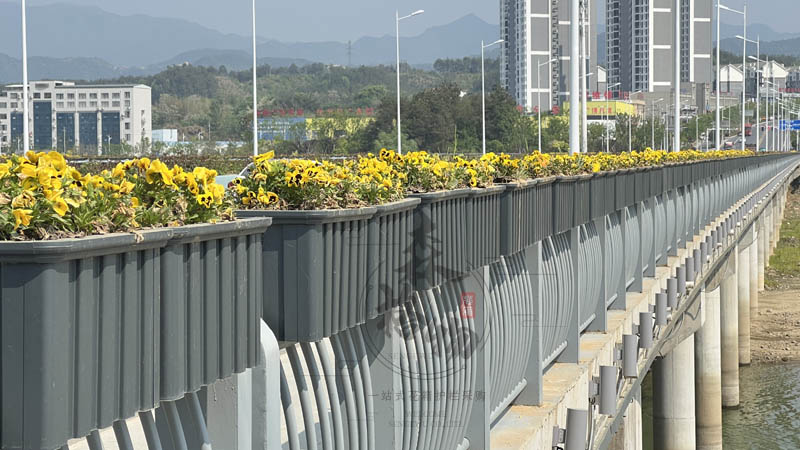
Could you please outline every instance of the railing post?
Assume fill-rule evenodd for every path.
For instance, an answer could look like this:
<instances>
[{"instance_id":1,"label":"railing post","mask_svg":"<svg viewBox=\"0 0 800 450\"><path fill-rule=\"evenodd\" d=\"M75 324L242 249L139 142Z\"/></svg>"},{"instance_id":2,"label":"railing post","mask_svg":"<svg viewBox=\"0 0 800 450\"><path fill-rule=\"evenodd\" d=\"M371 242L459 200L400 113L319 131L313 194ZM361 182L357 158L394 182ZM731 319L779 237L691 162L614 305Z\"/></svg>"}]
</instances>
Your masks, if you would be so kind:
<instances>
[{"instance_id":1,"label":"railing post","mask_svg":"<svg viewBox=\"0 0 800 450\"><path fill-rule=\"evenodd\" d=\"M623 276L620 277L616 286L609 286L609 289L614 289L616 292L616 297L614 301L610 306L610 309L615 310L626 310L627 308L626 296L627 290L627 277L625 267L626 254L628 243L626 240L626 234L625 206L621 209L612 213L618 215L619 219L619 225L622 239L621 240L622 247L621 251L622 259L619 261L613 261L613 264L616 264L622 267Z\"/></svg>"},{"instance_id":2,"label":"railing post","mask_svg":"<svg viewBox=\"0 0 800 450\"><path fill-rule=\"evenodd\" d=\"M403 391L400 359L401 331L399 307L395 307L386 313L374 319L367 321L363 328L365 333L365 341L369 343L366 348L373 386L374 404L374 420L375 434L380 440L382 448L391 449L400 449L403 445Z\"/></svg>"},{"instance_id":3,"label":"railing post","mask_svg":"<svg viewBox=\"0 0 800 450\"><path fill-rule=\"evenodd\" d=\"M569 363L577 363L579 359L580 322L581 318L580 310L581 306L580 291L580 278L578 274L580 243L580 227L573 227L568 231L569 249L569 255L573 269L573 298L566 300L573 302L573 309L574 313L572 319L568 324L567 345L565 349L557 359L558 362Z\"/></svg>"},{"instance_id":4,"label":"railing post","mask_svg":"<svg viewBox=\"0 0 800 450\"><path fill-rule=\"evenodd\" d=\"M605 222L605 216L593 220L597 231L601 249L601 255L600 259L601 263L600 269L600 289L596 294L598 298L596 302L595 318L588 327L586 331L595 332L605 332L607 329L607 315L608 317L606 302L608 298L610 269L605 266L607 252L609 252L607 241L607 232Z\"/></svg>"},{"instance_id":5,"label":"railing post","mask_svg":"<svg viewBox=\"0 0 800 450\"><path fill-rule=\"evenodd\" d=\"M474 312L474 321L476 342L471 342L472 357L476 359L475 386L475 391L461 393L471 398L473 402L471 414L468 420L466 437L469 441L469 448L476 450L490 449L491 405L491 397L490 393L491 381L489 377L491 372L489 366L491 359L491 339L489 331L489 309L486 305L490 295L490 281L489 266L484 266L472 272L466 279L464 284L466 291L475 293Z\"/></svg>"},{"instance_id":6,"label":"railing post","mask_svg":"<svg viewBox=\"0 0 800 450\"><path fill-rule=\"evenodd\" d=\"M515 401L516 405L537 406L542 404L543 397L542 382L544 356L542 346L542 274L543 270L542 257L542 242L538 241L533 245L525 249L525 260L531 275L532 298L529 300L534 303L531 316L525 318L525 326L535 327L534 340L525 372L525 377L527 384ZM605 229L605 223L602 228ZM602 303L605 304L605 298Z\"/></svg>"},{"instance_id":7,"label":"railing post","mask_svg":"<svg viewBox=\"0 0 800 450\"><path fill-rule=\"evenodd\" d=\"M636 212L635 219L636 223L633 225L638 229L639 250L634 257L636 259L635 264L636 268L634 274L634 280L632 285L630 286L629 291L636 292L642 292L643 288L644 265L643 256L644 251L643 218L644 210L645 210L643 202L638 202L631 207ZM624 237L627 241L628 236Z\"/></svg>"}]
</instances>

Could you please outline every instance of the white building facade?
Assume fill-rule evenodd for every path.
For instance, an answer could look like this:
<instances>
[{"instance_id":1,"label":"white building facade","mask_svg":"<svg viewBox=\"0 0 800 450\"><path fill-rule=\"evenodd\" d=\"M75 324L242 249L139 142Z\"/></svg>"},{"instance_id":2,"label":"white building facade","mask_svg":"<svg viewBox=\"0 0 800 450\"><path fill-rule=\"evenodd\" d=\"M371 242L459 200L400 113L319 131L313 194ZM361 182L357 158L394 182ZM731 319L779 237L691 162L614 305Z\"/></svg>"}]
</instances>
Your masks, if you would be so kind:
<instances>
[{"instance_id":1,"label":"white building facade","mask_svg":"<svg viewBox=\"0 0 800 450\"><path fill-rule=\"evenodd\" d=\"M639 91L652 92L669 90L673 88L675 13L681 14L681 82L710 83L714 80L712 66L712 25L711 20L713 8L712 0L681 0L681 11L675 11L674 0L609 0L606 12L608 56L608 81L611 86L619 82L621 91Z\"/></svg>"},{"instance_id":2,"label":"white building facade","mask_svg":"<svg viewBox=\"0 0 800 450\"><path fill-rule=\"evenodd\" d=\"M104 148L125 145L140 149L152 142L152 108L150 87L143 85L77 85L71 82L55 81L37 81L29 83L28 120L31 149L40 150L57 150L65 152L78 149L84 152L97 151L100 155ZM0 149L16 151L22 149L23 133L23 85L11 85L0 89Z\"/></svg>"},{"instance_id":3,"label":"white building facade","mask_svg":"<svg viewBox=\"0 0 800 450\"><path fill-rule=\"evenodd\" d=\"M527 112L534 112L537 107L547 110L569 101L569 87L570 51L569 46L570 4L569 0L500 0L500 8L501 38L505 41L501 50L501 84ZM585 23L585 43L588 72L593 72L597 64L597 0L584 0L586 16ZM554 58L554 63L539 66ZM591 85L591 80L586 80L587 85Z\"/></svg>"}]
</instances>

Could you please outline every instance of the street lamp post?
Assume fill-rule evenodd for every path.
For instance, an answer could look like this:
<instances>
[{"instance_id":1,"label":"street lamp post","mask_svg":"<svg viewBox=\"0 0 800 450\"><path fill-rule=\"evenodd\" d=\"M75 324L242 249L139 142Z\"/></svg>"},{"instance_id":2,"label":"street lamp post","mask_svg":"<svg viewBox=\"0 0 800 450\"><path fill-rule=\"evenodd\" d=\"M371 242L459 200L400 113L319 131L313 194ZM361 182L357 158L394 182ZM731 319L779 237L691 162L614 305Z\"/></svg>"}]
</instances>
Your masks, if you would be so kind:
<instances>
[{"instance_id":1,"label":"street lamp post","mask_svg":"<svg viewBox=\"0 0 800 450\"><path fill-rule=\"evenodd\" d=\"M582 144L583 152L588 153L588 108L587 104L588 100L587 86L589 78L595 74L593 73L589 73L582 76L581 88L582 88L581 100L582 118Z\"/></svg>"},{"instance_id":2,"label":"street lamp post","mask_svg":"<svg viewBox=\"0 0 800 450\"><path fill-rule=\"evenodd\" d=\"M608 128L609 112L610 107L609 102L609 98L611 93L611 89L621 85L621 83L616 83L610 86L607 86L606 93L606 106L605 110L606 120L605 126L606 130L606 153L610 153L610 133Z\"/></svg>"},{"instance_id":3,"label":"street lamp post","mask_svg":"<svg viewBox=\"0 0 800 450\"><path fill-rule=\"evenodd\" d=\"M633 114L628 115L628 133L629 149L629 153L632 152L632 124ZM628 104L633 108L632 96L640 93L643 91L635 91L637 92L630 93L628 97Z\"/></svg>"},{"instance_id":4,"label":"street lamp post","mask_svg":"<svg viewBox=\"0 0 800 450\"><path fill-rule=\"evenodd\" d=\"M664 100L663 98L662 98L652 103L651 108L651 149L655 150L655 108L657 104Z\"/></svg>"},{"instance_id":5,"label":"street lamp post","mask_svg":"<svg viewBox=\"0 0 800 450\"><path fill-rule=\"evenodd\" d=\"M256 4L255 0L252 0L252 17L253 61L253 139L253 153L255 157L259 154L258 147L258 114L257 107L258 103L257 96L257 61L256 16Z\"/></svg>"},{"instance_id":6,"label":"street lamp post","mask_svg":"<svg viewBox=\"0 0 800 450\"><path fill-rule=\"evenodd\" d=\"M757 46L757 57L750 56L749 58L756 61L756 68L755 73L756 79L755 81L756 87L756 152L760 151L760 135L761 137L760 126L760 103L761 99L760 94L760 86L762 70L761 71L760 48L760 36L755 42ZM746 42L752 42L754 41L746 40Z\"/></svg>"},{"instance_id":7,"label":"street lamp post","mask_svg":"<svg viewBox=\"0 0 800 450\"><path fill-rule=\"evenodd\" d=\"M504 42L504 40L500 39L488 45L484 45L484 41L481 41L481 57L482 89L482 154L485 155L486 153L486 118L485 95L485 65L484 61L485 55L485 49ZM399 107L399 100L398 105Z\"/></svg>"},{"instance_id":8,"label":"street lamp post","mask_svg":"<svg viewBox=\"0 0 800 450\"><path fill-rule=\"evenodd\" d=\"M682 16L680 12L682 0L675 0L673 4L673 8L675 18L674 23L674 38L673 42L674 56L674 72L673 76L674 84L674 138L673 151L678 152L681 148L681 56L681 43L682 39L681 28Z\"/></svg>"},{"instance_id":9,"label":"street lamp post","mask_svg":"<svg viewBox=\"0 0 800 450\"><path fill-rule=\"evenodd\" d=\"M570 66L569 86L571 109L570 107L569 152L571 156L575 151L580 152L580 111L578 110L580 91L579 87L580 81L579 77L580 67L580 0L570 0L570 12L569 43Z\"/></svg>"},{"instance_id":10,"label":"street lamp post","mask_svg":"<svg viewBox=\"0 0 800 450\"><path fill-rule=\"evenodd\" d=\"M542 149L542 129L541 112L542 108L541 103L540 70L542 66L551 64L552 62L556 61L556 58L553 58L541 64L537 58L537 111L538 133L538 149L541 153Z\"/></svg>"},{"instance_id":11,"label":"street lamp post","mask_svg":"<svg viewBox=\"0 0 800 450\"><path fill-rule=\"evenodd\" d=\"M402 154L401 129L401 118L400 95L400 45L399 24L401 20L407 19L415 16L424 13L424 10L418 10L408 15L401 17L399 15L399 11L396 11L396 62L397 64L396 69L397 79L396 77L397 89L397 142L398 154Z\"/></svg>"},{"instance_id":12,"label":"street lamp post","mask_svg":"<svg viewBox=\"0 0 800 450\"><path fill-rule=\"evenodd\" d=\"M29 135L29 122L28 99L28 78L27 55L27 35L26 12L26 0L22 0L22 55L23 77L23 140L24 152L27 153L30 148Z\"/></svg>"},{"instance_id":13,"label":"street lamp post","mask_svg":"<svg viewBox=\"0 0 800 450\"><path fill-rule=\"evenodd\" d=\"M720 66L721 68L720 51L721 34L720 27L720 17L722 9L739 14L745 15L744 11L739 11L728 7L722 4L721 1L717 1L717 22L716 71L716 146L719 151L721 144L721 133L720 90L721 87L720 82Z\"/></svg>"}]
</instances>

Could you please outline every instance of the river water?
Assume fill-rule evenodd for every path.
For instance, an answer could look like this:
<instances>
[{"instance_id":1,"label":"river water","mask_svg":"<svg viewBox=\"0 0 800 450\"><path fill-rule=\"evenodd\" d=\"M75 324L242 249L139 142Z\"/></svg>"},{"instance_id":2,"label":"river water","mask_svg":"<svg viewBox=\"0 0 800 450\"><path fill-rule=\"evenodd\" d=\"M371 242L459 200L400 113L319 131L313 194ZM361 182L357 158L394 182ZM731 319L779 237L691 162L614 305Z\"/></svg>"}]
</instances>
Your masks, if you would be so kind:
<instances>
[{"instance_id":1,"label":"river water","mask_svg":"<svg viewBox=\"0 0 800 450\"><path fill-rule=\"evenodd\" d=\"M800 450L800 364L788 364L786 365L758 365L740 368L740 396L741 406L737 409L725 409L723 415L723 436L725 449L792 450ZM651 378L649 374L643 385L644 449L652 449L652 387Z\"/></svg>"}]
</instances>

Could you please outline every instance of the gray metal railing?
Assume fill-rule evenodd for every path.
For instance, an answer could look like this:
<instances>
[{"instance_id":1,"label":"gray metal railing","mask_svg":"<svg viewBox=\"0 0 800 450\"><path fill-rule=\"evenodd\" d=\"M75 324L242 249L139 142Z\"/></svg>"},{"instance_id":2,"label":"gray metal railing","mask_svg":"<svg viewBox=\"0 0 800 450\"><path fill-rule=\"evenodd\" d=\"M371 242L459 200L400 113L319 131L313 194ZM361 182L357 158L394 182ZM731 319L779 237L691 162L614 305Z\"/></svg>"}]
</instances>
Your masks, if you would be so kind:
<instances>
[{"instance_id":1,"label":"gray metal railing","mask_svg":"<svg viewBox=\"0 0 800 450\"><path fill-rule=\"evenodd\" d=\"M426 449L486 448L491 424L512 404L538 405L542 400L542 377L553 362L577 362L580 333L605 330L607 310L626 308L625 292L641 290L642 282L711 220L773 178L798 164L798 157L773 155L553 180L538 180L507 187L420 196L421 203L400 208L362 217L356 230L337 219L321 228L342 231L343 239L323 246L326 267L340 267L323 281L338 291L315 293L321 328L303 322L305 311L296 304L289 315L271 283L282 283L265 261L262 273L252 272L262 265L248 256L248 277L263 278L263 292L273 303L263 311L269 326L285 340L278 345L268 327L262 323L259 353L249 307L236 309L247 329L238 359L249 361L231 369L238 372L260 355L260 364L251 370L253 390L241 389L236 395L250 397L252 411L241 416L250 421L252 441L214 443L218 448L275 447L294 449ZM132 442L124 417L135 419L151 450L197 448L212 444L219 412L229 412L231 406L214 402L218 392L204 386L220 375L212 371L202 378L204 362L187 353L174 362L187 372L176 380L175 396L160 401L154 411L126 412L112 423L119 448L131 448ZM284 239L274 229L263 236L264 250L281 248ZM745 203L751 208L786 178L778 177ZM99 433L90 427L83 431L90 449L101 449ZM372 278L350 262L362 260L377 274ZM318 270L323 267L309 256L301 266ZM181 248L192 253L203 249L187 242ZM198 287L186 283L184 297ZM185 321L195 317L189 304ZM299 334L291 326L309 328Z\"/></svg>"}]
</instances>

